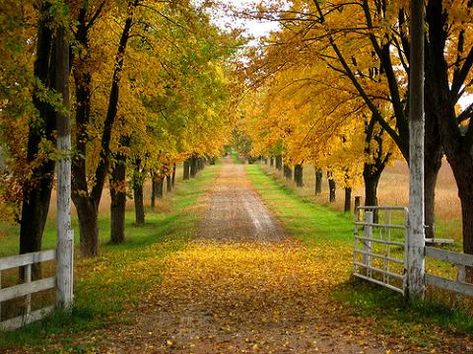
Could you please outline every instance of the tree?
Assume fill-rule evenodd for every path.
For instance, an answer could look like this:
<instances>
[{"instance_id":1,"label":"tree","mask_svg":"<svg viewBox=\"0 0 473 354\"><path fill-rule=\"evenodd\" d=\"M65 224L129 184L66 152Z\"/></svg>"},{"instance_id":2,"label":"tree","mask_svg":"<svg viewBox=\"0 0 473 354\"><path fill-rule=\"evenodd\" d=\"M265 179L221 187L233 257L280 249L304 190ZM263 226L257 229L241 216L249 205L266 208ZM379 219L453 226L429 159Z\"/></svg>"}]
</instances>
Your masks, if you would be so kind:
<instances>
[{"instance_id":1,"label":"tree","mask_svg":"<svg viewBox=\"0 0 473 354\"><path fill-rule=\"evenodd\" d=\"M56 113L59 108L56 97L53 93L55 78L56 58L54 54L54 19L50 11L52 4L48 0L41 4L37 28L37 40L36 57L34 67L34 74L36 82L33 94L33 104L39 114L29 121L29 125L26 160L25 162L31 166L29 178L25 180L22 186L23 199L22 203L20 225L20 253L27 253L41 250L41 243L49 206L54 176L55 162L51 155L55 145ZM35 267L34 273L37 273L39 268Z\"/></svg>"}]
</instances>

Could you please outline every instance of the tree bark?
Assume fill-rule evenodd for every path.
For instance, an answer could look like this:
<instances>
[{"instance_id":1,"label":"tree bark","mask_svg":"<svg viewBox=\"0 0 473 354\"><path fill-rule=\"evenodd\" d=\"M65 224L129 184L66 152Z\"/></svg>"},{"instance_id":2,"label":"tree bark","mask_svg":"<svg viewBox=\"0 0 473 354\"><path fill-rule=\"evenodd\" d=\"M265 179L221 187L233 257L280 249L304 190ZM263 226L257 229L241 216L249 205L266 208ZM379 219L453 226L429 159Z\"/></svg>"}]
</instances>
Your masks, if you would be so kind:
<instances>
[{"instance_id":1,"label":"tree bark","mask_svg":"<svg viewBox=\"0 0 473 354\"><path fill-rule=\"evenodd\" d=\"M162 199L164 195L164 177L163 175L159 175L156 180L156 196L158 199Z\"/></svg>"},{"instance_id":2,"label":"tree bark","mask_svg":"<svg viewBox=\"0 0 473 354\"><path fill-rule=\"evenodd\" d=\"M378 202L377 191L378 185L382 170L377 169L374 165L369 163L365 163L363 170L363 175L365 191L365 206L378 206Z\"/></svg>"},{"instance_id":3,"label":"tree bark","mask_svg":"<svg viewBox=\"0 0 473 354\"><path fill-rule=\"evenodd\" d=\"M316 169L315 174L315 193L316 195L320 195L322 192L322 183L323 173L321 169Z\"/></svg>"},{"instance_id":4,"label":"tree bark","mask_svg":"<svg viewBox=\"0 0 473 354\"><path fill-rule=\"evenodd\" d=\"M282 160L282 156L281 155L277 155L275 158L276 169L280 171L282 170L283 166Z\"/></svg>"},{"instance_id":5,"label":"tree bark","mask_svg":"<svg viewBox=\"0 0 473 354\"><path fill-rule=\"evenodd\" d=\"M294 178L297 187L302 187L304 186L303 179L303 167L301 164L297 164L294 168Z\"/></svg>"},{"instance_id":6,"label":"tree bark","mask_svg":"<svg viewBox=\"0 0 473 354\"><path fill-rule=\"evenodd\" d=\"M473 185L472 181L473 171L473 158L470 152L464 152L455 154L455 157L450 156L448 160L452 168L458 188L458 194L461 202L462 214L463 247L464 253L473 254L473 214L471 210L473 203ZM469 267L467 274L468 279L471 281L473 277L473 269Z\"/></svg>"},{"instance_id":7,"label":"tree bark","mask_svg":"<svg viewBox=\"0 0 473 354\"><path fill-rule=\"evenodd\" d=\"M344 212L350 212L351 210L351 202L352 192L352 188L348 187L345 187L345 191L344 208Z\"/></svg>"},{"instance_id":8,"label":"tree bark","mask_svg":"<svg viewBox=\"0 0 473 354\"><path fill-rule=\"evenodd\" d=\"M186 159L183 163L183 180L189 180L190 176L190 159Z\"/></svg>"},{"instance_id":9,"label":"tree bark","mask_svg":"<svg viewBox=\"0 0 473 354\"><path fill-rule=\"evenodd\" d=\"M284 174L287 179L292 179L292 169L289 165L285 164L284 165Z\"/></svg>"},{"instance_id":10,"label":"tree bark","mask_svg":"<svg viewBox=\"0 0 473 354\"><path fill-rule=\"evenodd\" d=\"M126 197L125 179L126 175L126 158L124 154L118 153L112 169L110 181L111 209L111 227L110 242L113 244L119 244L125 242L125 219Z\"/></svg>"},{"instance_id":11,"label":"tree bark","mask_svg":"<svg viewBox=\"0 0 473 354\"><path fill-rule=\"evenodd\" d=\"M172 191L172 177L171 175L167 175L166 178L166 189L168 193L171 193Z\"/></svg>"},{"instance_id":12,"label":"tree bark","mask_svg":"<svg viewBox=\"0 0 473 354\"><path fill-rule=\"evenodd\" d=\"M143 177L143 173L141 170L141 160L137 159L134 163L133 179L132 184L133 188L133 192L135 211L135 223L138 225L143 225L145 222L144 194L143 187L144 181Z\"/></svg>"},{"instance_id":13,"label":"tree bark","mask_svg":"<svg viewBox=\"0 0 473 354\"><path fill-rule=\"evenodd\" d=\"M172 188L175 188L176 174L176 165L174 162L172 172Z\"/></svg>"},{"instance_id":14,"label":"tree bark","mask_svg":"<svg viewBox=\"0 0 473 354\"><path fill-rule=\"evenodd\" d=\"M334 180L333 179L332 174L331 172L327 172L327 176L329 188L329 201L330 203L334 203L336 200L336 184Z\"/></svg>"},{"instance_id":15,"label":"tree bark","mask_svg":"<svg viewBox=\"0 0 473 354\"><path fill-rule=\"evenodd\" d=\"M157 192L158 186L157 188L158 178L157 173L153 172L151 174L151 196L150 205L152 209L154 209L156 205Z\"/></svg>"},{"instance_id":16,"label":"tree bark","mask_svg":"<svg viewBox=\"0 0 473 354\"><path fill-rule=\"evenodd\" d=\"M98 212L97 207L89 197L78 197L73 195L74 202L78 214L80 234L80 245L81 251L84 256L94 256L98 255L98 222L97 224Z\"/></svg>"},{"instance_id":17,"label":"tree bark","mask_svg":"<svg viewBox=\"0 0 473 354\"><path fill-rule=\"evenodd\" d=\"M196 156L192 156L190 159L190 178L195 178L198 172L198 165L197 158Z\"/></svg>"}]
</instances>

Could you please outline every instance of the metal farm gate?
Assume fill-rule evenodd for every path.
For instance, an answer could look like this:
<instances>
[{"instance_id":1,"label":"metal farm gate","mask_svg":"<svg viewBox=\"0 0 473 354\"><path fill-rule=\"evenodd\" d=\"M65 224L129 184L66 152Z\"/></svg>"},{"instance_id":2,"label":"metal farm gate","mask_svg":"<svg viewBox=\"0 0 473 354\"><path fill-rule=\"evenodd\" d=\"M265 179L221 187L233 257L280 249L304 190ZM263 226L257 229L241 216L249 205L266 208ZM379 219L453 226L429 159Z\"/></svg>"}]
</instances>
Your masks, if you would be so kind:
<instances>
[{"instance_id":1,"label":"metal farm gate","mask_svg":"<svg viewBox=\"0 0 473 354\"><path fill-rule=\"evenodd\" d=\"M406 289L406 272L407 266L405 253L407 248L408 218L408 209L403 207L358 207L355 212L354 237L353 274L358 277L386 287L405 295Z\"/></svg>"}]
</instances>

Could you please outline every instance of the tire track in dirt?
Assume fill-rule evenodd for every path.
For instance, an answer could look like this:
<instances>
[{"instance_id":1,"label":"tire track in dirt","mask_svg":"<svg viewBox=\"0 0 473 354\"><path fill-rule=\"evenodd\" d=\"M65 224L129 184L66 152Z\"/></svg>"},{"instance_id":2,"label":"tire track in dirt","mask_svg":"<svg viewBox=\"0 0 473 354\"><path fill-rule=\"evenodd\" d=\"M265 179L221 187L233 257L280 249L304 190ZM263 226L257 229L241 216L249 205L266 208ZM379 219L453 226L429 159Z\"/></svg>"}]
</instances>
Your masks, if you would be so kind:
<instances>
[{"instance_id":1,"label":"tire track in dirt","mask_svg":"<svg viewBox=\"0 0 473 354\"><path fill-rule=\"evenodd\" d=\"M197 235L198 239L216 240L229 242L234 241L238 242L245 241L272 242L285 240L286 236L283 229L279 223L272 215L253 188L246 174L244 166L233 163L228 156L223 161L223 165L214 185L213 190L209 197L209 206L207 212L199 226Z\"/></svg>"}]
</instances>

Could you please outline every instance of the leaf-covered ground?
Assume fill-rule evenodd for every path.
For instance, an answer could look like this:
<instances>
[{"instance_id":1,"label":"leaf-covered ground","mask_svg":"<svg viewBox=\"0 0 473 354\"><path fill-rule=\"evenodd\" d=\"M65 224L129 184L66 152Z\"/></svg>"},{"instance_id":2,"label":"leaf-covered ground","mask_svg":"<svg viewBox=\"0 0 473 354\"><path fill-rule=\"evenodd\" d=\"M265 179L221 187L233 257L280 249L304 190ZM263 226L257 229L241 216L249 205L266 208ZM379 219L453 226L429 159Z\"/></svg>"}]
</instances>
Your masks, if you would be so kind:
<instances>
[{"instance_id":1,"label":"leaf-covered ground","mask_svg":"<svg viewBox=\"0 0 473 354\"><path fill-rule=\"evenodd\" d=\"M103 294L121 278L131 277L146 285L138 302L124 307L121 315L127 320L111 322L102 327L77 332L71 335L66 348L60 335L50 338L47 345L18 349L18 352L135 353L392 353L471 353L473 347L471 337L446 326L439 326L428 317L417 319L415 314L395 301L386 301L387 306L383 308L380 296L393 297L391 293L377 292L350 280L352 252L350 224L344 216L304 202L290 196L256 167L247 168L248 174L240 174L241 182L235 183L235 173L228 173L224 164L222 173L232 176L235 185L256 188L262 200L276 216L273 222L281 222L290 235L281 241L248 241L248 234L241 240L238 235L214 241L208 238L199 238L172 252L162 253L169 241L147 245L142 256L130 261L130 256L123 252L123 263L115 269L120 254L113 258L113 265L106 262L96 262L95 286L103 286ZM240 213L253 211L253 205L242 209L242 198L235 198L235 213L231 209L232 198L224 199L226 213L205 213L205 206L213 205L211 192L197 207L186 205L183 210L199 210L200 218L217 217L226 228L231 222L236 229L248 218ZM360 311L369 299L380 314ZM217 178L209 190L222 192L217 183L226 183L224 178ZM239 191L254 198L254 188L250 194L244 188ZM111 282L100 284L101 273ZM127 282L123 281L123 288L114 291L127 291ZM365 288L371 298L363 295ZM244 229L251 229L247 221ZM205 220L198 225L205 227Z\"/></svg>"},{"instance_id":2,"label":"leaf-covered ground","mask_svg":"<svg viewBox=\"0 0 473 354\"><path fill-rule=\"evenodd\" d=\"M349 307L333 299L333 294L349 277L349 267L339 260L350 258L350 248L324 246L308 249L296 242L269 243L214 243L206 241L191 243L186 249L170 256L165 262L162 283L151 290L138 308L134 310L132 324L113 327L77 339L77 343L87 343L90 352L129 353L293 353L380 353L399 352L464 353L469 351L468 341L435 327L437 339L417 342L403 336L402 332L386 334L376 331L376 319L355 315ZM149 271L154 265L151 258L146 264L137 265L137 270ZM334 257L334 252L341 257Z\"/></svg>"}]
</instances>

